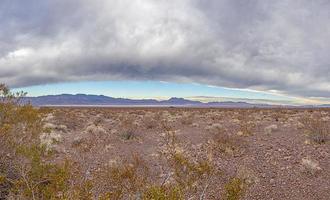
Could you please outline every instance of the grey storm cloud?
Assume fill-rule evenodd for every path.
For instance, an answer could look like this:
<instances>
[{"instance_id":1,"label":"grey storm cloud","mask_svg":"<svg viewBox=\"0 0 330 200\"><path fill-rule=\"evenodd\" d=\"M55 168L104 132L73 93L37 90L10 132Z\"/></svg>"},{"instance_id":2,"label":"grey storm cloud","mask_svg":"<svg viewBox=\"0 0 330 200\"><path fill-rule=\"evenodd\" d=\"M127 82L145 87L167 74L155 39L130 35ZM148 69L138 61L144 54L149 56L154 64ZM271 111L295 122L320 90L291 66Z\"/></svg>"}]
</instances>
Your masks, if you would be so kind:
<instances>
[{"instance_id":1,"label":"grey storm cloud","mask_svg":"<svg viewBox=\"0 0 330 200\"><path fill-rule=\"evenodd\" d=\"M275 1L265 0L97 0L0 0L0 82L4 82L13 87L18 87L67 81L100 80L156 80L182 82L191 82L228 87L253 89L263 91L277 91L282 93L308 97L330 97L330 2L326 0L281 0Z\"/></svg>"}]
</instances>

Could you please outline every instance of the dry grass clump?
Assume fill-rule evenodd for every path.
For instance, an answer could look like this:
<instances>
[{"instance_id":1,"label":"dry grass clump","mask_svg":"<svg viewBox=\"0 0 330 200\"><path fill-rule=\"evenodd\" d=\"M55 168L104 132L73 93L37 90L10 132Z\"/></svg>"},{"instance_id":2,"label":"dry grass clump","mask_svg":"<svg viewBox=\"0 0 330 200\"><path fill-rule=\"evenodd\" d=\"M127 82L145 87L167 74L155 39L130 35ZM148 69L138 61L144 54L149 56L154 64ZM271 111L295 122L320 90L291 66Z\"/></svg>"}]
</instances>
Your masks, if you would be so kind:
<instances>
[{"instance_id":1,"label":"dry grass clump","mask_svg":"<svg viewBox=\"0 0 330 200\"><path fill-rule=\"evenodd\" d=\"M321 167L320 167L318 162L313 160L312 159L307 157L308 158L303 158L301 162L302 171L307 174L310 175L314 175L321 170L322 170Z\"/></svg>"},{"instance_id":2,"label":"dry grass clump","mask_svg":"<svg viewBox=\"0 0 330 200\"><path fill-rule=\"evenodd\" d=\"M125 140L132 140L137 138L137 134L133 131L132 130L128 130L124 132L123 132L121 136L122 139Z\"/></svg>"},{"instance_id":3,"label":"dry grass clump","mask_svg":"<svg viewBox=\"0 0 330 200\"><path fill-rule=\"evenodd\" d=\"M100 125L91 124L87 126L85 130L86 132L95 136L97 136L102 135L106 133L106 130Z\"/></svg>"},{"instance_id":4,"label":"dry grass clump","mask_svg":"<svg viewBox=\"0 0 330 200\"><path fill-rule=\"evenodd\" d=\"M153 118L152 116L147 116L143 118L143 123L145 128L148 129L154 129L158 127L159 119L158 120Z\"/></svg>"},{"instance_id":5,"label":"dry grass clump","mask_svg":"<svg viewBox=\"0 0 330 200\"><path fill-rule=\"evenodd\" d=\"M181 124L184 125L189 126L193 124L194 120L194 115L192 114L184 114L181 119Z\"/></svg>"},{"instance_id":6,"label":"dry grass clump","mask_svg":"<svg viewBox=\"0 0 330 200\"><path fill-rule=\"evenodd\" d=\"M209 160L193 160L187 156L181 153L175 153L169 160L170 165L174 172L173 177L177 186L176 187L181 189L187 195L191 195L195 193L200 196L204 196L205 191L202 191L207 188L212 175L215 173L214 168L212 164Z\"/></svg>"},{"instance_id":7,"label":"dry grass clump","mask_svg":"<svg viewBox=\"0 0 330 200\"><path fill-rule=\"evenodd\" d=\"M225 199L228 200L237 200L241 199L248 188L250 186L255 183L259 182L259 178L257 177L256 173L252 170L243 166L240 166L237 172L237 176L231 179L226 183L224 188L225 190Z\"/></svg>"},{"instance_id":8,"label":"dry grass clump","mask_svg":"<svg viewBox=\"0 0 330 200\"><path fill-rule=\"evenodd\" d=\"M220 131L223 131L224 129L223 125L219 123L213 123L205 127L206 130L212 133L216 133Z\"/></svg>"},{"instance_id":9,"label":"dry grass clump","mask_svg":"<svg viewBox=\"0 0 330 200\"><path fill-rule=\"evenodd\" d=\"M254 134L255 129L256 125L255 126L254 122L248 121L243 121L240 123L239 130L240 135L246 136L250 136Z\"/></svg>"},{"instance_id":10,"label":"dry grass clump","mask_svg":"<svg viewBox=\"0 0 330 200\"><path fill-rule=\"evenodd\" d=\"M304 125L305 131L310 139L315 143L318 144L324 144L330 141L330 122L322 120L323 119L318 116L310 117L305 117L301 119L301 123Z\"/></svg>"},{"instance_id":11,"label":"dry grass clump","mask_svg":"<svg viewBox=\"0 0 330 200\"><path fill-rule=\"evenodd\" d=\"M137 125L138 124L134 123L134 118L130 117L128 117L123 120L121 125L122 129L120 135L121 138L126 141L136 139L140 136L139 135L137 131Z\"/></svg>"},{"instance_id":12,"label":"dry grass clump","mask_svg":"<svg viewBox=\"0 0 330 200\"><path fill-rule=\"evenodd\" d=\"M223 131L220 131L212 135L213 145L212 144L214 153L220 152L218 153L224 154L238 156L242 154L244 150L243 148L244 146L244 142L241 137L236 134L228 134Z\"/></svg>"},{"instance_id":13,"label":"dry grass clump","mask_svg":"<svg viewBox=\"0 0 330 200\"><path fill-rule=\"evenodd\" d=\"M250 186L254 184L259 182L260 181L257 175L252 169L248 168L245 166L240 166L237 171L237 178L241 179L244 183L246 186Z\"/></svg>"},{"instance_id":14,"label":"dry grass clump","mask_svg":"<svg viewBox=\"0 0 330 200\"><path fill-rule=\"evenodd\" d=\"M278 126L276 124L272 124L264 128L265 133L269 135L273 133L273 132L278 130Z\"/></svg>"},{"instance_id":15,"label":"dry grass clump","mask_svg":"<svg viewBox=\"0 0 330 200\"><path fill-rule=\"evenodd\" d=\"M285 110L275 109L274 110L271 114L271 117L277 122L279 122L281 120L286 121L287 119L286 111Z\"/></svg>"},{"instance_id":16,"label":"dry grass clump","mask_svg":"<svg viewBox=\"0 0 330 200\"><path fill-rule=\"evenodd\" d=\"M249 136L253 135L255 130L256 126L254 121L251 121L252 116L253 117L252 113L249 113L252 111L241 109L243 110L237 110L239 111L237 117L232 120L235 121L237 120L236 124L237 123L239 123L239 126L238 131L239 135L245 136Z\"/></svg>"},{"instance_id":17,"label":"dry grass clump","mask_svg":"<svg viewBox=\"0 0 330 200\"><path fill-rule=\"evenodd\" d=\"M91 151L91 150L96 144L95 145L95 140L94 140L90 138L80 136L76 136L78 137L75 137L71 145L72 147L77 149L81 152L87 152Z\"/></svg>"}]
</instances>

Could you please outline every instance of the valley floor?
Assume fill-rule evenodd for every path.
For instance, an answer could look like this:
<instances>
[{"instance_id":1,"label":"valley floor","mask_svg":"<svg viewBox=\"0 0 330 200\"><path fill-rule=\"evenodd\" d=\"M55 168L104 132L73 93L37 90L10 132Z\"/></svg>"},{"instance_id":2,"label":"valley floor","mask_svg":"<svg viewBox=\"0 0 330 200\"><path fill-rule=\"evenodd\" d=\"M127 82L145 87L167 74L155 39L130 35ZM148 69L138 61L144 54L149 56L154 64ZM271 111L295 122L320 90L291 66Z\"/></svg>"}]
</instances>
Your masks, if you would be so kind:
<instances>
[{"instance_id":1,"label":"valley floor","mask_svg":"<svg viewBox=\"0 0 330 200\"><path fill-rule=\"evenodd\" d=\"M166 160L172 151L183 155L191 163L207 162L213 168L201 176L199 180L193 179L191 192L184 195L186 199L221 199L230 198L230 192L237 192L237 198L248 199L257 199L326 200L330 199L330 144L329 139L330 109L218 109L180 108L50 108L50 112L45 119L45 127L52 131L41 136L42 141L56 156L55 162L61 162L66 159L73 161L77 167L77 184L79 176L86 180L92 180L105 169L131 162L138 157L148 169L147 180L165 185L175 181L176 168ZM108 186L107 179L101 177L93 191L97 195L109 190L113 186ZM181 169L181 178L190 180L189 173L195 177L194 173L189 170L192 165L188 164ZM235 180L239 180L239 184L235 187ZM185 161L180 164L185 165Z\"/></svg>"}]
</instances>

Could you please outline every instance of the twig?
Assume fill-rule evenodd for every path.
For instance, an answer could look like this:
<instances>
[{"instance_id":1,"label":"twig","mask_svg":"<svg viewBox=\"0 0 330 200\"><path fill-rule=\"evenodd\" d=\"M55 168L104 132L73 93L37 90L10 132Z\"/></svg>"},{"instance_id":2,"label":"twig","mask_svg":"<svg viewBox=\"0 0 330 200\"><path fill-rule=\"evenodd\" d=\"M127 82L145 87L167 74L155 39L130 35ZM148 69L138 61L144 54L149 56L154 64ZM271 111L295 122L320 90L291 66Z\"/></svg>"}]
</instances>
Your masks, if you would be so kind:
<instances>
[{"instance_id":1,"label":"twig","mask_svg":"<svg viewBox=\"0 0 330 200\"><path fill-rule=\"evenodd\" d=\"M208 179L207 183L204 188L202 192L202 194L201 194L199 199L202 200L205 198L205 193L209 185L209 179Z\"/></svg>"},{"instance_id":2,"label":"twig","mask_svg":"<svg viewBox=\"0 0 330 200\"><path fill-rule=\"evenodd\" d=\"M31 191L32 195L32 199L35 200L35 197L34 190L30 185L26 178L25 173L22 171L24 170L20 171L23 173L21 174L23 178L23 179L27 186L30 191Z\"/></svg>"},{"instance_id":3,"label":"twig","mask_svg":"<svg viewBox=\"0 0 330 200\"><path fill-rule=\"evenodd\" d=\"M171 172L167 173L167 175L165 179L163 181L161 185L162 188L166 182L170 177L170 173Z\"/></svg>"}]
</instances>

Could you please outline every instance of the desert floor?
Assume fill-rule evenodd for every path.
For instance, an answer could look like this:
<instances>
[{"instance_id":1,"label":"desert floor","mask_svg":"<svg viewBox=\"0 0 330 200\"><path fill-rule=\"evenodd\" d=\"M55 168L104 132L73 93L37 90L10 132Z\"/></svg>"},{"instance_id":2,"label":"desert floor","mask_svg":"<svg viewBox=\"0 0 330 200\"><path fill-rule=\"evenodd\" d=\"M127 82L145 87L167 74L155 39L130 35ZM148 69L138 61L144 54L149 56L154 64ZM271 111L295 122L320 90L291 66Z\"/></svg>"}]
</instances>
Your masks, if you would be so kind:
<instances>
[{"instance_id":1,"label":"desert floor","mask_svg":"<svg viewBox=\"0 0 330 200\"><path fill-rule=\"evenodd\" d=\"M149 178L158 183L170 184L172 180L173 170L166 161L167 155L172 151L181 153L193 163L208 162L212 167L212 175L199 181L194 191L187 195L187 199L199 199L202 193L204 199L223 199L226 194L226 185L235 178L242 180L242 199L290 199L295 200L307 199L330 200L330 148L329 135L330 109L220 109L200 108L51 108L50 112L45 119L45 128L52 130L41 136L42 141L56 156L55 162L60 162L66 159L73 161L77 167L77 177L93 180L93 176L107 167L122 164L137 156L142 160L148 168ZM102 193L106 188L106 181L101 178L95 192Z\"/></svg>"}]
</instances>

